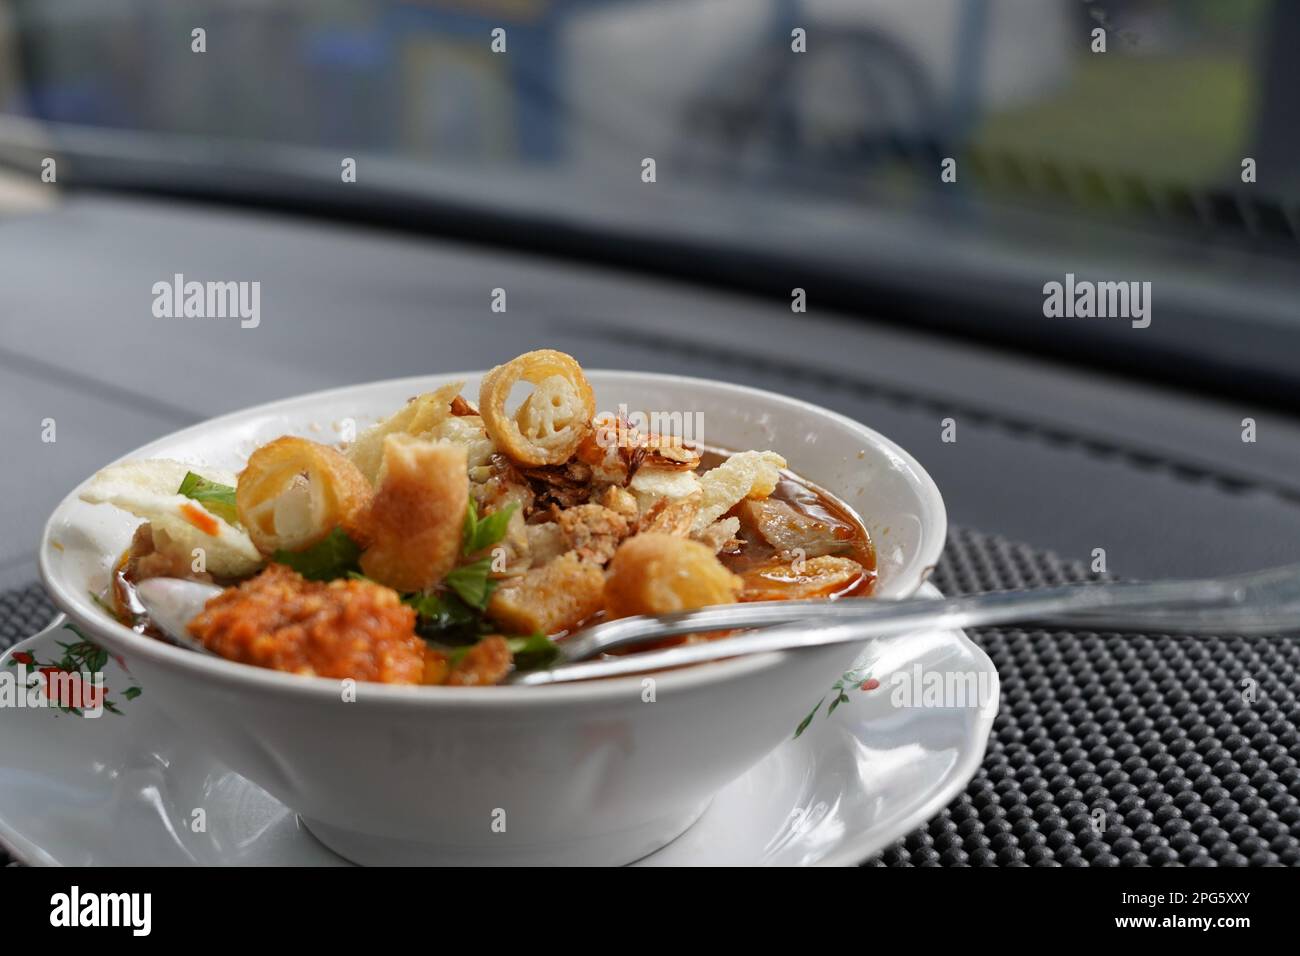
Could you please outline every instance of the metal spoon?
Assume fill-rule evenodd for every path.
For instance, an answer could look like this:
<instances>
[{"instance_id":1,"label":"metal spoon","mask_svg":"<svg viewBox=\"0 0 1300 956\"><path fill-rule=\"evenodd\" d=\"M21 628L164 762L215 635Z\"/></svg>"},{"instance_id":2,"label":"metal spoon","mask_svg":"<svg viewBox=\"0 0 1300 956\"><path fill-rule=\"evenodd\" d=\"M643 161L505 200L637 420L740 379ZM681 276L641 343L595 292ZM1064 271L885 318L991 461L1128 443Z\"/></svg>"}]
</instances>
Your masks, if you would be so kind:
<instances>
[{"instance_id":1,"label":"metal spoon","mask_svg":"<svg viewBox=\"0 0 1300 956\"><path fill-rule=\"evenodd\" d=\"M199 614L208 600L220 593L222 589L213 585L173 578L159 577L143 580L136 585L136 594L152 622L175 643L188 649L207 654L213 654L198 639L189 634L186 624Z\"/></svg>"},{"instance_id":2,"label":"metal spoon","mask_svg":"<svg viewBox=\"0 0 1300 956\"><path fill-rule=\"evenodd\" d=\"M1142 583L1098 583L947 598L915 598L900 600L851 599L835 602L770 602L712 607L656 617L626 618L589 628L561 641L562 663L550 669L513 674L507 682L529 686L650 671L769 651L804 648L902 635L929 628L960 628L1022 622L1061 623L1093 629L1188 634L1269 634L1300 630L1300 565L1290 565L1240 576L1215 579ZM580 662L618 647L678 634L774 624L778 626L728 638L607 660Z\"/></svg>"},{"instance_id":3,"label":"metal spoon","mask_svg":"<svg viewBox=\"0 0 1300 956\"><path fill-rule=\"evenodd\" d=\"M596 625L559 640L560 663L550 669L515 673L506 682L529 686L635 673L763 652L861 641L904 634L927 628L957 628L1021 622L1062 622L1094 629L1194 634L1224 633L1255 634L1300 630L1300 565L1290 565L1245 575L1218 579L1140 583L1098 583L947 598L853 599L834 601L759 602L703 608L669 615L631 617ZM195 645L184 626L219 588L175 579L156 578L141 582L136 591L155 624L181 644ZM588 660L611 650L680 634L756 627L764 630L717 640L606 660Z\"/></svg>"}]
</instances>

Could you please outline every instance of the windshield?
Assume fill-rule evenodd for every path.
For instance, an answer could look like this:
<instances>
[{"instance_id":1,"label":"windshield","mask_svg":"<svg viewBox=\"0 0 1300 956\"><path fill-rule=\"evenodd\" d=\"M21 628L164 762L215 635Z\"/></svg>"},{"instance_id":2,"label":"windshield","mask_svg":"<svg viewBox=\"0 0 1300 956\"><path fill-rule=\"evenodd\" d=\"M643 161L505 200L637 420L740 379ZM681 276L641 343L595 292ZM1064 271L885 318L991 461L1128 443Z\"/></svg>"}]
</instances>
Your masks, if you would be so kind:
<instances>
[{"instance_id":1,"label":"windshield","mask_svg":"<svg viewBox=\"0 0 1300 956\"><path fill-rule=\"evenodd\" d=\"M1300 127L1297 97L1300 4L1274 0L606 0L425 0L402 3L92 0L0 1L0 156L20 178L62 158L57 186L141 189L271 204L453 232L784 294L815 287L819 306L1052 352L1208 388L1248 388L1277 398L1293 394L1300 329L1296 262L1300 244Z\"/></svg>"}]
</instances>

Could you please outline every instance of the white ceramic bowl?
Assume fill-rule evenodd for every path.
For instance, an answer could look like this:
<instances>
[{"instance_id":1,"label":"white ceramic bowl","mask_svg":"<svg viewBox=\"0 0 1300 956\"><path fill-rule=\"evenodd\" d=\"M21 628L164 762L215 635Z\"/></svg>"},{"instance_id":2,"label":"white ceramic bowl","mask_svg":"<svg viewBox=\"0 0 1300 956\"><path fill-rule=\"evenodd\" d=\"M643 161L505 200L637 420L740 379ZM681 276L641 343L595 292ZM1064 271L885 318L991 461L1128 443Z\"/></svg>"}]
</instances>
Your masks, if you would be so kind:
<instances>
[{"instance_id":1,"label":"white ceramic bowl","mask_svg":"<svg viewBox=\"0 0 1300 956\"><path fill-rule=\"evenodd\" d=\"M809 706L861 650L847 645L750 657L655 675L652 695L641 677L539 688L444 688L358 684L355 701L345 701L338 680L294 676L200 655L136 634L109 618L90 597L106 587L114 560L128 544L136 520L116 509L79 502L74 489L47 522L40 553L41 573L54 600L80 626L123 659L142 687L196 743L297 811L318 838L349 859L365 863L510 864L619 864L645 856L683 832L703 811L712 795L787 738ZM776 450L802 475L839 497L861 515L877 547L880 597L903 597L915 591L940 556L947 527L943 501L931 478L906 452L869 428L816 406L762 391L703 380L635 372L590 371L598 408L700 413L709 445ZM255 446L290 432L329 441L336 423L353 418L361 428L438 384L463 377L467 396L477 395L479 372L383 382L312 394L228 415L150 443L127 458L165 457L236 470Z\"/></svg>"}]
</instances>

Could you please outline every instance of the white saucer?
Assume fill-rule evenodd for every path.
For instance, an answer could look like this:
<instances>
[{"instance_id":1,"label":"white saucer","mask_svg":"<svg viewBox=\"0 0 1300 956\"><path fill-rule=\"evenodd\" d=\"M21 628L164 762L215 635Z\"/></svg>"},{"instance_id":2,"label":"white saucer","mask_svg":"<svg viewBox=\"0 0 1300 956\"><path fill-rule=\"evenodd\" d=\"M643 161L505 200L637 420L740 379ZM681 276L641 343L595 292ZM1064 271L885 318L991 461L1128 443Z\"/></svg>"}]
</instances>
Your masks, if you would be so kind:
<instances>
[{"instance_id":1,"label":"white saucer","mask_svg":"<svg viewBox=\"0 0 1300 956\"><path fill-rule=\"evenodd\" d=\"M989 658L960 631L933 631L878 645L864 656L880 686L864 691L856 684L844 691L849 698L828 715L836 675L828 675L828 695L802 734L790 739L717 794L701 818L677 840L640 862L644 865L846 865L864 861L925 822L959 794L980 766L998 703L997 675ZM320 844L282 803L189 744L150 699L147 686L135 700L121 694L134 681L111 659L103 670L110 697L121 712L90 719L49 709L0 708L0 843L22 862L41 865L349 865ZM984 698L958 706L896 706L895 675L923 675L927 685L980 686ZM27 652L43 663L63 656L56 641L73 642L79 638L59 625L17 645L0 658L7 670L14 652ZM194 832L195 810L201 810L206 829Z\"/></svg>"}]
</instances>

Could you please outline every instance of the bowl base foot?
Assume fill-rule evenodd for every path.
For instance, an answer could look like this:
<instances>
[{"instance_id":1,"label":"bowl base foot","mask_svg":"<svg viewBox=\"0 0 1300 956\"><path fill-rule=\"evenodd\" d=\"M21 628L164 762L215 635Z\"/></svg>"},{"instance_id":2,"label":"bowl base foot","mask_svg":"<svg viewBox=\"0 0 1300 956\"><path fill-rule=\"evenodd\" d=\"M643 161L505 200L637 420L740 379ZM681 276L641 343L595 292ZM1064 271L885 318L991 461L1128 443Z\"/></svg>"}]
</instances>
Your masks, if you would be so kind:
<instances>
[{"instance_id":1,"label":"bowl base foot","mask_svg":"<svg viewBox=\"0 0 1300 956\"><path fill-rule=\"evenodd\" d=\"M435 844L371 834L339 827L301 816L299 820L313 836L332 851L356 864L384 866L611 866L628 864L648 856L683 834L701 817L711 803L711 799L684 812L672 814L629 829L562 842L525 844L487 841L477 844Z\"/></svg>"}]
</instances>

